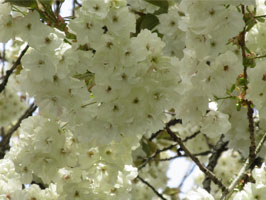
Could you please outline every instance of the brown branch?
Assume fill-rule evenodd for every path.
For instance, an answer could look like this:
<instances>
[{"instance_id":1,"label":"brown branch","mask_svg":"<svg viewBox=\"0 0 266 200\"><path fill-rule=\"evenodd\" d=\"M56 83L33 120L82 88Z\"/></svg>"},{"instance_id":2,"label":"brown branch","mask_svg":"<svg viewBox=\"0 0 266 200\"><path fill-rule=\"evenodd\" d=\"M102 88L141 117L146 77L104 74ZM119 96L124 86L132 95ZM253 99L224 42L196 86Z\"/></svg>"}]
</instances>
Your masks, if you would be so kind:
<instances>
[{"instance_id":1,"label":"brown branch","mask_svg":"<svg viewBox=\"0 0 266 200\"><path fill-rule=\"evenodd\" d=\"M75 12L76 4L76 0L72 0L72 17L75 18Z\"/></svg>"},{"instance_id":2,"label":"brown branch","mask_svg":"<svg viewBox=\"0 0 266 200\"><path fill-rule=\"evenodd\" d=\"M163 200L168 200L162 196L163 195L159 193L153 186L138 175L137 177L140 181L146 185L151 189L152 189L152 190L159 198Z\"/></svg>"},{"instance_id":3,"label":"brown branch","mask_svg":"<svg viewBox=\"0 0 266 200\"><path fill-rule=\"evenodd\" d=\"M1 127L1 133L0 131L1 140L1 142L4 135L5 135L5 131L4 127Z\"/></svg>"},{"instance_id":4,"label":"brown branch","mask_svg":"<svg viewBox=\"0 0 266 200\"><path fill-rule=\"evenodd\" d=\"M254 122L253 113L254 111L252 107L252 102L248 101L247 100L248 112L247 110L247 115L249 123L250 142L249 153L250 160L255 160L256 156L256 152L255 154L256 149L255 136L254 126Z\"/></svg>"},{"instance_id":5,"label":"brown branch","mask_svg":"<svg viewBox=\"0 0 266 200\"><path fill-rule=\"evenodd\" d=\"M246 173L247 172L254 161L254 159L249 157L245 162L243 166L240 170L237 176L232 182L228 188L223 194L221 198L221 200L225 200L229 199L233 192L235 188L239 183L242 179ZM260 151L262 147L266 140L266 134L265 132L263 136L260 140L256 148L255 155L257 155Z\"/></svg>"},{"instance_id":6,"label":"brown branch","mask_svg":"<svg viewBox=\"0 0 266 200\"><path fill-rule=\"evenodd\" d=\"M222 153L223 152L227 150L227 147L228 141L223 141L224 135L222 135L219 140L215 146L213 150L213 152L210 158L209 157L209 162L206 168L212 172L213 172L214 169L216 165L218 160ZM203 187L206 191L210 192L211 188L211 179L207 176L206 176L203 182Z\"/></svg>"},{"instance_id":7,"label":"brown branch","mask_svg":"<svg viewBox=\"0 0 266 200\"><path fill-rule=\"evenodd\" d=\"M146 166L148 162L149 162L154 159L154 160L159 161L166 161L174 159L180 157L186 157L188 156L179 154L176 156L164 159L155 159L158 154L160 154L160 153L171 149L177 145L177 143L172 145L171 145L160 150L158 150L151 156L145 159L144 163L140 166L138 168L139 170ZM188 140L192 139L197 136L200 132L201 131L198 131L193 134L187 137L183 140L183 142L187 142ZM149 141L150 141L157 137L164 129L162 129L153 134L152 135L149 139ZM172 123L170 124L175 125L177 123L182 123L181 119L176 119L178 120L173 120L168 123ZM202 155L206 155L211 152L210 151L204 152L197 154L193 154L196 156Z\"/></svg>"},{"instance_id":8,"label":"brown branch","mask_svg":"<svg viewBox=\"0 0 266 200\"><path fill-rule=\"evenodd\" d=\"M80 7L82 7L82 4L77 1L79 0L75 0L75 4L76 4Z\"/></svg>"},{"instance_id":9,"label":"brown branch","mask_svg":"<svg viewBox=\"0 0 266 200\"><path fill-rule=\"evenodd\" d=\"M172 123L171 122L167 124L166 129L168 133L174 141L178 143L188 157L190 157L199 168L206 176L210 177L211 180L220 187L222 191L227 191L227 189L222 183L215 175L215 174L208 169L204 166L202 165L198 158L193 155L186 147L182 141L183 140L170 130L170 127Z\"/></svg>"},{"instance_id":10,"label":"brown branch","mask_svg":"<svg viewBox=\"0 0 266 200\"><path fill-rule=\"evenodd\" d=\"M6 63L7 60L8 59L3 56L5 55L0 55L0 59L3 63L5 61ZM1 74L2 76L4 75L2 74Z\"/></svg>"},{"instance_id":11,"label":"brown branch","mask_svg":"<svg viewBox=\"0 0 266 200\"><path fill-rule=\"evenodd\" d=\"M33 102L28 109L25 112L18 120L15 125L11 127L3 137L0 143L0 158L1 160L4 156L6 151L10 149L10 144L9 146L10 139L12 135L19 127L22 121L23 120L27 118L33 114L33 113L37 108L37 107Z\"/></svg>"},{"instance_id":12,"label":"brown branch","mask_svg":"<svg viewBox=\"0 0 266 200\"><path fill-rule=\"evenodd\" d=\"M180 183L178 187L181 191L181 189L187 179L192 173L194 170L196 166L194 163L193 166L188 170L183 178Z\"/></svg>"},{"instance_id":13,"label":"brown branch","mask_svg":"<svg viewBox=\"0 0 266 200\"><path fill-rule=\"evenodd\" d=\"M153 133L149 139L149 141L151 141L161 134L164 130L163 129L161 130L156 131L158 132Z\"/></svg>"},{"instance_id":14,"label":"brown branch","mask_svg":"<svg viewBox=\"0 0 266 200\"><path fill-rule=\"evenodd\" d=\"M151 141L161 134L165 129L161 129L161 130L156 131L158 132L153 133L149 139L149 141ZM175 124L179 123L182 124L182 120L180 119L176 119L178 120L175 120L174 124L175 122Z\"/></svg>"},{"instance_id":15,"label":"brown branch","mask_svg":"<svg viewBox=\"0 0 266 200\"><path fill-rule=\"evenodd\" d=\"M244 101L247 105L248 108L247 115L249 123L250 142L249 155L250 160L255 159L255 153L256 147L255 140L254 125L253 114L253 110L252 106L253 104L252 102L248 100L244 100ZM248 66L245 61L246 61L247 57L246 50L246 43L245 39L246 33L246 25L243 30L240 34L240 40L239 44L241 48L242 53L242 57L244 69L243 73L244 75L244 79L247 80L248 80L248 76L247 73ZM247 82L247 81L245 81L244 88L244 92L243 96L245 97L247 89L248 89ZM245 15L245 6L243 5L241 5L241 11L242 9L243 18ZM247 23L246 20L245 23Z\"/></svg>"},{"instance_id":16,"label":"brown branch","mask_svg":"<svg viewBox=\"0 0 266 200\"><path fill-rule=\"evenodd\" d=\"M175 155L177 156L168 157L170 158L159 159L155 159L155 161L168 161L178 158L185 157L189 157L186 155ZM204 156L209 154L213 152L211 151L206 151L202 152L193 154L193 156Z\"/></svg>"},{"instance_id":17,"label":"brown branch","mask_svg":"<svg viewBox=\"0 0 266 200\"><path fill-rule=\"evenodd\" d=\"M1 84L0 85L0 93L4 90L10 76L16 68L21 62L22 57L23 57L27 50L28 50L29 46L27 45L23 50L19 56L16 61L11 68L12 69L7 70L5 75L4 77L0 77L3 79Z\"/></svg>"},{"instance_id":18,"label":"brown branch","mask_svg":"<svg viewBox=\"0 0 266 200\"><path fill-rule=\"evenodd\" d=\"M138 170L141 170L143 168L153 159L159 154L162 152L166 151L171 149L177 145L177 143L175 144L173 144L169 146L162 149L157 150L153 155L147 158L146 158L144 163L138 167Z\"/></svg>"},{"instance_id":19,"label":"brown branch","mask_svg":"<svg viewBox=\"0 0 266 200\"><path fill-rule=\"evenodd\" d=\"M186 137L183 141L184 143L191 139L192 139L198 135L199 133L200 135L200 131L196 131L195 133L191 135Z\"/></svg>"},{"instance_id":20,"label":"brown branch","mask_svg":"<svg viewBox=\"0 0 266 200\"><path fill-rule=\"evenodd\" d=\"M263 143L264 143L266 138L266 133L260 141L257 147L256 146L255 140L254 123L253 113L254 111L252 107L253 107L253 103L249 100L243 99L243 102L246 103L247 107L248 107L247 116L249 124L250 143L249 152L249 156L244 165L239 172L238 175L229 186L227 191L223 192L223 194L221 198L222 200L227 199L230 197L233 192L234 189L240 181L243 178L247 171L255 160L257 155L259 152ZM244 69L243 73L244 75L244 79L246 80L244 86L244 92L241 96L245 97L248 86L247 87L248 79L247 70L249 66L245 62L247 58L246 49L246 40L245 42L246 31L247 21L244 20L246 24L243 30L239 35L240 39L239 44L241 48L242 54L242 58ZM245 13L245 6L241 4L241 9L244 19Z\"/></svg>"},{"instance_id":21,"label":"brown branch","mask_svg":"<svg viewBox=\"0 0 266 200\"><path fill-rule=\"evenodd\" d=\"M60 16L60 11L62 3L61 4L60 0L56 0L55 3L55 15L58 19L59 14Z\"/></svg>"},{"instance_id":22,"label":"brown branch","mask_svg":"<svg viewBox=\"0 0 266 200\"><path fill-rule=\"evenodd\" d=\"M2 60L2 64L1 75L2 77L4 75L4 71L6 58L5 56L6 52L5 43L3 43L3 51L1 52L3 52L1 56L0 54L0 59Z\"/></svg>"}]
</instances>

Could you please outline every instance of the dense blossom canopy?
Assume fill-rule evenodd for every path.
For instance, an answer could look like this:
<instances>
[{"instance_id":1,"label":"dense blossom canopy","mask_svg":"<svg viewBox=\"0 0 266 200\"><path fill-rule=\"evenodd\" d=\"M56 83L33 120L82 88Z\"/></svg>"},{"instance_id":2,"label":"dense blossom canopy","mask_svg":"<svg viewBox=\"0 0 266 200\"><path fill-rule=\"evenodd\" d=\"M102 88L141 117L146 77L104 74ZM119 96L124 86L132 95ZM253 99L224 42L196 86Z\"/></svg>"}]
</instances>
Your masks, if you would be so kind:
<instances>
[{"instance_id":1,"label":"dense blossom canopy","mask_svg":"<svg viewBox=\"0 0 266 200\"><path fill-rule=\"evenodd\" d=\"M264 65L266 50L265 21L266 7L263 0L90 0L74 1L73 16L65 19L59 13L62 1L26 0L28 1L0 0L0 43L13 43L0 57L3 61L0 94L1 159L0 164L0 200L120 200L165 199L206 200L222 199L241 200L266 199L266 167L264 161L266 153L265 135L266 127L266 69ZM166 151L171 151L176 154L175 158L186 157L194 162L202 172L196 174L193 188L188 192L182 194L182 184L177 188L168 188L166 173L171 158ZM29 110L24 113L30 101L34 101Z\"/></svg>"}]
</instances>

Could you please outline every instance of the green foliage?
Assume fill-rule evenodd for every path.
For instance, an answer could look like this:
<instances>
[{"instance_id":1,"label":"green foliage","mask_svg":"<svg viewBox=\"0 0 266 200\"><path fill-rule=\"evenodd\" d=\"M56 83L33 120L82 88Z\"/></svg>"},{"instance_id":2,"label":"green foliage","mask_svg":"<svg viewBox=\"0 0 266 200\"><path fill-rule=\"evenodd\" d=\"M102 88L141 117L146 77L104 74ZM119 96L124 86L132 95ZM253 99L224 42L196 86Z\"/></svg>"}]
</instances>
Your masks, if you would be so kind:
<instances>
[{"instance_id":1,"label":"green foliage","mask_svg":"<svg viewBox=\"0 0 266 200\"><path fill-rule=\"evenodd\" d=\"M147 156L150 156L156 152L158 148L157 149L157 144L154 143L154 142L147 140L149 139L143 138L141 141L142 148L144 152L145 152Z\"/></svg>"},{"instance_id":2,"label":"green foliage","mask_svg":"<svg viewBox=\"0 0 266 200\"><path fill-rule=\"evenodd\" d=\"M153 14L157 14L155 15L159 14L166 13L168 12L169 2L166 0L143 0L154 5L160 7L160 9Z\"/></svg>"},{"instance_id":3,"label":"green foliage","mask_svg":"<svg viewBox=\"0 0 266 200\"><path fill-rule=\"evenodd\" d=\"M243 65L247 67L254 68L256 65L255 59L252 57L247 57L243 59Z\"/></svg>"},{"instance_id":4,"label":"green foliage","mask_svg":"<svg viewBox=\"0 0 266 200\"><path fill-rule=\"evenodd\" d=\"M144 15L140 17L137 21L136 32L139 33L142 29L146 29L151 30L159 24L159 20L156 15L150 14L146 14L148 15Z\"/></svg>"}]
</instances>

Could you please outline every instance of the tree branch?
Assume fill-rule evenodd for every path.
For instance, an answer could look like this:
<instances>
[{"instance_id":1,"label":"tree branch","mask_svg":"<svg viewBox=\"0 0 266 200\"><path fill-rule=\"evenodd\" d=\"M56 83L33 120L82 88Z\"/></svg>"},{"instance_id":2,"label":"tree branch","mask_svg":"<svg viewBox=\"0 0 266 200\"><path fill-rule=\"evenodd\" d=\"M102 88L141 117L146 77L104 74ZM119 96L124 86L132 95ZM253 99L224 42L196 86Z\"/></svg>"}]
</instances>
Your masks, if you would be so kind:
<instances>
[{"instance_id":1,"label":"tree branch","mask_svg":"<svg viewBox=\"0 0 266 200\"><path fill-rule=\"evenodd\" d=\"M6 47L4 42L3 44L3 51L1 52L3 52L1 56L0 54L0 58L2 61L2 63L1 76L5 75L4 74L4 70L6 58L5 57L6 48L4 47Z\"/></svg>"},{"instance_id":2,"label":"tree branch","mask_svg":"<svg viewBox=\"0 0 266 200\"><path fill-rule=\"evenodd\" d=\"M158 159L154 159L157 161L168 161L178 158L185 157L189 157L186 155L175 155L177 156L168 157L170 158ZM211 151L206 151L204 152L203 152L192 154L194 156L202 156L207 155L213 152Z\"/></svg>"},{"instance_id":3,"label":"tree branch","mask_svg":"<svg viewBox=\"0 0 266 200\"><path fill-rule=\"evenodd\" d=\"M151 161L153 159L159 154L162 152L166 151L171 149L177 145L177 143L175 144L173 144L169 146L162 149L157 150L153 155L145 159L145 161L142 165L138 167L138 170L140 170L147 165L147 163Z\"/></svg>"},{"instance_id":4,"label":"tree branch","mask_svg":"<svg viewBox=\"0 0 266 200\"><path fill-rule=\"evenodd\" d=\"M60 0L55 0L55 14L57 18L59 17L60 13L60 11L62 3L61 4Z\"/></svg>"},{"instance_id":5,"label":"tree branch","mask_svg":"<svg viewBox=\"0 0 266 200\"><path fill-rule=\"evenodd\" d=\"M196 166L194 163L193 165L186 173L179 185L178 188L180 188L180 191L185 182L187 178L191 175L194 170Z\"/></svg>"},{"instance_id":6,"label":"tree branch","mask_svg":"<svg viewBox=\"0 0 266 200\"><path fill-rule=\"evenodd\" d=\"M146 185L151 189L152 189L152 190L159 198L163 200L168 200L162 196L163 195L159 193L153 186L138 175L137 177L140 181Z\"/></svg>"},{"instance_id":7,"label":"tree branch","mask_svg":"<svg viewBox=\"0 0 266 200\"><path fill-rule=\"evenodd\" d=\"M73 0L72 3L72 16L74 19L75 15L75 12L76 0Z\"/></svg>"},{"instance_id":8,"label":"tree branch","mask_svg":"<svg viewBox=\"0 0 266 200\"><path fill-rule=\"evenodd\" d=\"M248 111L247 110L247 115L249 123L250 142L249 152L249 156L250 160L255 159L256 153L255 154L256 149L255 138L254 126L254 122L253 113L254 111L252 107L252 103L249 101L247 101Z\"/></svg>"},{"instance_id":9,"label":"tree branch","mask_svg":"<svg viewBox=\"0 0 266 200\"><path fill-rule=\"evenodd\" d=\"M2 139L0 143L0 159L2 159L5 155L5 151L9 150L10 148L10 144L9 146L10 139L12 135L19 127L22 121L23 120L27 118L33 114L33 113L37 108L37 107L33 102L28 109L25 112L18 120L15 125L10 128L5 135L2 136Z\"/></svg>"},{"instance_id":10,"label":"tree branch","mask_svg":"<svg viewBox=\"0 0 266 200\"><path fill-rule=\"evenodd\" d=\"M200 131L196 131L195 133L191 135L186 137L183 141L184 143L191 139L192 139L198 135L199 133L200 135Z\"/></svg>"},{"instance_id":11,"label":"tree branch","mask_svg":"<svg viewBox=\"0 0 266 200\"><path fill-rule=\"evenodd\" d=\"M219 140L215 146L213 150L213 152L210 158L209 157L209 162L206 168L212 172L213 172L219 158L224 151L228 149L227 148L228 141L223 141L224 135L222 135ZM203 182L203 187L206 191L210 192L211 188L211 179L207 176L206 176Z\"/></svg>"},{"instance_id":12,"label":"tree branch","mask_svg":"<svg viewBox=\"0 0 266 200\"><path fill-rule=\"evenodd\" d=\"M171 145L160 150L158 150L151 156L145 159L144 163L138 167L138 170L140 170L148 164L151 160L162 161L170 161L170 160L182 157L187 157L187 155L183 155L179 154L175 156L163 159L156 159L156 156L162 152L169 150L176 146L178 143ZM193 135L187 136L184 140L183 138L183 143L187 142L188 140L192 139L197 136L200 132L201 131L198 131L192 134ZM165 130L166 129L162 129L153 134L152 135L149 139L149 141L151 141L158 136L161 132ZM169 122L171 125L175 125L177 123L182 123L182 120L180 119L175 119ZM193 154L195 156L200 156L207 155L212 152L210 151L206 151L204 152Z\"/></svg>"},{"instance_id":13,"label":"tree branch","mask_svg":"<svg viewBox=\"0 0 266 200\"><path fill-rule=\"evenodd\" d=\"M0 85L0 93L4 90L10 76L16 68L21 62L21 60L24 55L28 49L29 47L29 45L27 45L23 50L19 56L16 61L11 68L12 69L7 70L5 75L4 77L0 77L3 79L1 84Z\"/></svg>"},{"instance_id":14,"label":"tree branch","mask_svg":"<svg viewBox=\"0 0 266 200\"><path fill-rule=\"evenodd\" d=\"M153 133L149 139L149 141L151 141L156 138L156 137L162 133L162 131L166 130L165 129L161 129L161 130L156 131L158 132ZM182 124L182 120L180 119L176 119L178 120L175 120L174 124L175 122L175 124L179 123ZM193 136L194 138L193 134L192 136L188 136L188 137L192 137ZM191 138L186 139L188 140Z\"/></svg>"},{"instance_id":15,"label":"tree branch","mask_svg":"<svg viewBox=\"0 0 266 200\"><path fill-rule=\"evenodd\" d=\"M75 0L75 3L80 7L82 7L82 4L79 3L78 0Z\"/></svg>"},{"instance_id":16,"label":"tree branch","mask_svg":"<svg viewBox=\"0 0 266 200\"><path fill-rule=\"evenodd\" d=\"M145 159L145 161L142 165L138 167L139 170L146 166L150 161L154 159L154 160L159 161L167 161L180 157L186 157L186 155L181 155L179 154L176 156L164 159L155 159L157 155L161 153L162 152L169 150L176 146L177 146L178 143L176 143L162 149L157 150L153 155ZM200 132L201 131L198 131L193 134L187 137L182 141L185 142L191 139L192 139L197 136ZM164 130L165 129L161 130L160 130L153 134L149 139L151 141L152 139L157 137L160 132ZM198 154L194 154L195 156L206 155L210 153L210 151L206 151ZM177 123L181 123L179 121L175 121L174 123L179 122Z\"/></svg>"},{"instance_id":17,"label":"tree branch","mask_svg":"<svg viewBox=\"0 0 266 200\"><path fill-rule=\"evenodd\" d=\"M188 157L190 157L199 168L206 176L210 177L211 180L220 187L223 192L226 191L227 191L227 189L217 177L208 169L202 165L198 158L193 155L186 147L182 141L182 139L175 134L170 130L170 126L174 123L170 121L166 126L166 129L168 133L172 138L172 139L178 143Z\"/></svg>"},{"instance_id":18,"label":"tree branch","mask_svg":"<svg viewBox=\"0 0 266 200\"><path fill-rule=\"evenodd\" d=\"M224 200L229 199L232 194L234 189L238 184L240 181L244 176L249 169L255 159L254 158L250 159L250 156L245 162L243 166L240 170L237 176L233 181L225 192L224 192L222 197L221 200ZM255 151L256 156L260 151L266 139L266 132L261 139Z\"/></svg>"},{"instance_id":19,"label":"tree branch","mask_svg":"<svg viewBox=\"0 0 266 200\"><path fill-rule=\"evenodd\" d=\"M162 133L163 129L161 130L156 131L158 132L153 133L149 139L149 141L151 141L156 138L156 137Z\"/></svg>"},{"instance_id":20,"label":"tree branch","mask_svg":"<svg viewBox=\"0 0 266 200\"><path fill-rule=\"evenodd\" d=\"M249 152L249 156L243 166L239 172L237 176L233 181L228 188L228 190L224 192L221 199L224 200L229 198L233 192L234 189L240 181L244 176L252 164L255 160L257 155L266 139L266 132L260 141L257 147L256 146L255 140L254 123L253 113L254 111L252 107L253 107L253 103L249 100L243 99L247 106L248 107L247 116L249 123L250 143ZM243 30L239 35L240 39L239 44L241 48L242 53L242 57L244 69L244 73L243 71L245 81L244 88L244 94L241 96L245 97L248 86L247 87L248 79L247 70L249 66L248 65L245 61L247 59L245 38L246 32L246 28L246 24ZM241 10L244 18L245 14L245 6L241 4Z\"/></svg>"},{"instance_id":21,"label":"tree branch","mask_svg":"<svg viewBox=\"0 0 266 200\"><path fill-rule=\"evenodd\" d=\"M253 114L253 110L252 106L253 104L251 101L244 99L244 101L247 105L248 108L247 115L249 123L250 142L249 155L250 160L255 159L255 153L256 147L255 140L254 125ZM244 73L244 78L246 81L244 85L244 91L243 96L245 99L246 92L248 88L247 84L248 82L248 77L247 73L248 65L246 61L248 58L247 59L246 48L246 43L245 39L246 33L246 24L243 30L240 34L239 36L240 38L239 44L241 48L242 56L242 60L244 68L243 75ZM241 10L244 18L245 14L245 6L243 5L241 5ZM247 23L246 20L245 23Z\"/></svg>"}]
</instances>

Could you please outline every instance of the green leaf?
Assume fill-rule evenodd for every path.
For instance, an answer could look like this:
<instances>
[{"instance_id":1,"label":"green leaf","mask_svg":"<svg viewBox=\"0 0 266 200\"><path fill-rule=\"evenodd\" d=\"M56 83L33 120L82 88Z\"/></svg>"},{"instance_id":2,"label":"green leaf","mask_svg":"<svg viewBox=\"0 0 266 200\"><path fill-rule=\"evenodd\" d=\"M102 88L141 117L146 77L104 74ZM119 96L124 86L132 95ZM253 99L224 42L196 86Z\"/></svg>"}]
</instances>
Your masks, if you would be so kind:
<instances>
[{"instance_id":1,"label":"green leaf","mask_svg":"<svg viewBox=\"0 0 266 200\"><path fill-rule=\"evenodd\" d=\"M240 111L241 109L241 103L237 102L239 103L236 103L236 107L237 111Z\"/></svg>"},{"instance_id":2,"label":"green leaf","mask_svg":"<svg viewBox=\"0 0 266 200\"><path fill-rule=\"evenodd\" d=\"M248 80L246 78L242 77L238 79L238 84L244 86L248 84Z\"/></svg>"},{"instance_id":3,"label":"green leaf","mask_svg":"<svg viewBox=\"0 0 266 200\"><path fill-rule=\"evenodd\" d=\"M163 190L163 194L169 195L170 196L174 196L178 195L180 191L179 190L178 188L174 188L166 187L164 191Z\"/></svg>"},{"instance_id":4,"label":"green leaf","mask_svg":"<svg viewBox=\"0 0 266 200\"><path fill-rule=\"evenodd\" d=\"M170 135L168 134L166 130L163 130L162 133L161 132L157 138L157 140L168 140L172 141L172 139Z\"/></svg>"},{"instance_id":5,"label":"green leaf","mask_svg":"<svg viewBox=\"0 0 266 200\"><path fill-rule=\"evenodd\" d=\"M139 29L139 30L146 29L151 30L156 26L159 24L159 20L155 15L151 14L147 14L147 15L142 16L140 20Z\"/></svg>"},{"instance_id":6,"label":"green leaf","mask_svg":"<svg viewBox=\"0 0 266 200\"><path fill-rule=\"evenodd\" d=\"M161 7L168 7L169 5L168 1L166 0L143 0L145 1L156 6Z\"/></svg>"},{"instance_id":7,"label":"green leaf","mask_svg":"<svg viewBox=\"0 0 266 200\"><path fill-rule=\"evenodd\" d=\"M253 54L252 53L249 49L249 47L248 49L245 45L245 49L249 54Z\"/></svg>"},{"instance_id":8,"label":"green leaf","mask_svg":"<svg viewBox=\"0 0 266 200\"><path fill-rule=\"evenodd\" d=\"M250 19L246 22L246 30L247 32L252 29L255 24L256 24L256 20Z\"/></svg>"},{"instance_id":9,"label":"green leaf","mask_svg":"<svg viewBox=\"0 0 266 200\"><path fill-rule=\"evenodd\" d=\"M72 40L76 39L76 35L68 32L66 34L66 38L70 39L74 39Z\"/></svg>"},{"instance_id":10,"label":"green leaf","mask_svg":"<svg viewBox=\"0 0 266 200\"><path fill-rule=\"evenodd\" d=\"M79 79L80 80L90 79L95 76L94 75L94 74L88 71L86 73L82 74L77 74L72 77Z\"/></svg>"},{"instance_id":11,"label":"green leaf","mask_svg":"<svg viewBox=\"0 0 266 200\"><path fill-rule=\"evenodd\" d=\"M247 57L243 59L243 65L247 67L253 68L257 65L256 64L255 60L256 59Z\"/></svg>"},{"instance_id":12,"label":"green leaf","mask_svg":"<svg viewBox=\"0 0 266 200\"><path fill-rule=\"evenodd\" d=\"M148 157L155 153L157 150L158 149L156 144L154 142L147 140L149 139L143 138L141 141L142 148L145 153L146 153L147 157Z\"/></svg>"},{"instance_id":13,"label":"green leaf","mask_svg":"<svg viewBox=\"0 0 266 200\"><path fill-rule=\"evenodd\" d=\"M266 22L265 21L265 19L263 18L256 18L256 20L262 23Z\"/></svg>"},{"instance_id":14,"label":"green leaf","mask_svg":"<svg viewBox=\"0 0 266 200\"><path fill-rule=\"evenodd\" d=\"M166 13L168 12L169 2L166 0L143 0L145 1L156 6L160 7L160 9L153 14L157 14L157 15L159 14Z\"/></svg>"},{"instance_id":15,"label":"green leaf","mask_svg":"<svg viewBox=\"0 0 266 200\"><path fill-rule=\"evenodd\" d=\"M143 164L143 160L139 158L137 158L137 159L133 161L135 167L138 167L142 165Z\"/></svg>"},{"instance_id":16,"label":"green leaf","mask_svg":"<svg viewBox=\"0 0 266 200\"><path fill-rule=\"evenodd\" d=\"M168 8L161 7L161 8L153 13L155 15L159 15L164 13L168 13Z\"/></svg>"},{"instance_id":17,"label":"green leaf","mask_svg":"<svg viewBox=\"0 0 266 200\"><path fill-rule=\"evenodd\" d=\"M88 88L92 88L95 84L95 78L94 73L92 73L88 71L86 73L82 74L77 74L72 77L79 79L80 80L84 80Z\"/></svg>"},{"instance_id":18,"label":"green leaf","mask_svg":"<svg viewBox=\"0 0 266 200\"><path fill-rule=\"evenodd\" d=\"M15 74L17 75L21 74L20 73L23 69L21 64L19 64L16 68Z\"/></svg>"},{"instance_id":19,"label":"green leaf","mask_svg":"<svg viewBox=\"0 0 266 200\"><path fill-rule=\"evenodd\" d=\"M233 84L230 90L231 93L235 90L236 86L237 85Z\"/></svg>"}]
</instances>

